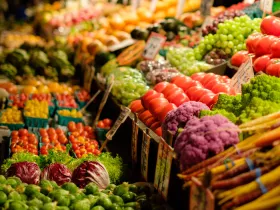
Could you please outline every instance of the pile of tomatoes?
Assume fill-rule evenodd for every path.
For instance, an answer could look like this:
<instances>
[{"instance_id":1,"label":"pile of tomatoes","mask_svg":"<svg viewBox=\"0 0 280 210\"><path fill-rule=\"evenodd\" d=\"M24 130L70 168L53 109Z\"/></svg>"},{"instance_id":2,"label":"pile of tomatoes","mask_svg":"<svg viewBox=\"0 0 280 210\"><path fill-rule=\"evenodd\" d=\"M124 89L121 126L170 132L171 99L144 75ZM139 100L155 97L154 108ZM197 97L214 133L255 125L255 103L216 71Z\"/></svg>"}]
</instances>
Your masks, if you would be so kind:
<instances>
[{"instance_id":1,"label":"pile of tomatoes","mask_svg":"<svg viewBox=\"0 0 280 210\"><path fill-rule=\"evenodd\" d=\"M19 108L24 108L25 103L28 99L28 96L26 94L22 93L21 94L17 94L11 95L9 97L9 101L10 99L8 106L15 106Z\"/></svg>"},{"instance_id":2,"label":"pile of tomatoes","mask_svg":"<svg viewBox=\"0 0 280 210\"><path fill-rule=\"evenodd\" d=\"M27 129L20 129L17 131L12 131L11 136L11 141L10 148L12 153L23 152L28 152L33 154L38 155L38 140L35 134L31 133L29 133Z\"/></svg>"},{"instance_id":3,"label":"pile of tomatoes","mask_svg":"<svg viewBox=\"0 0 280 210\"><path fill-rule=\"evenodd\" d=\"M68 127L68 129L71 133L69 137L69 141L70 141L72 145L72 149L78 158L85 156L89 154L97 155L101 154L98 148L98 143L95 139L94 131L93 131L92 127L88 126L85 126L81 123L69 122Z\"/></svg>"},{"instance_id":4,"label":"pile of tomatoes","mask_svg":"<svg viewBox=\"0 0 280 210\"><path fill-rule=\"evenodd\" d=\"M85 102L89 100L90 98L90 94L85 90L79 90L76 94L77 99L80 101Z\"/></svg>"},{"instance_id":5,"label":"pile of tomatoes","mask_svg":"<svg viewBox=\"0 0 280 210\"><path fill-rule=\"evenodd\" d=\"M97 127L100 128L106 129L110 129L112 125L112 120L108 118L105 118L105 119L98 121Z\"/></svg>"},{"instance_id":6,"label":"pile of tomatoes","mask_svg":"<svg viewBox=\"0 0 280 210\"><path fill-rule=\"evenodd\" d=\"M62 129L56 128L58 129L50 128L47 129L41 128L39 132L40 132L41 140L42 145L40 149L40 153L43 155L47 155L48 154L48 150L53 149L59 151L66 151L66 146L65 146L68 142L68 140L65 134Z\"/></svg>"}]
</instances>

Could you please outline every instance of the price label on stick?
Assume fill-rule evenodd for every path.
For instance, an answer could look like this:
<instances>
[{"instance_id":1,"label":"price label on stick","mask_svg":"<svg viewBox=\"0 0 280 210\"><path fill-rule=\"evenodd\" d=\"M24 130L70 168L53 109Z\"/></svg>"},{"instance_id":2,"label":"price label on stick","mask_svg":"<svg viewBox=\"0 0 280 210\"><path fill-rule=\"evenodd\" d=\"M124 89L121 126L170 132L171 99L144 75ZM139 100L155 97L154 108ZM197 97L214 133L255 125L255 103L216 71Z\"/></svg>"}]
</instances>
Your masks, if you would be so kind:
<instances>
[{"instance_id":1,"label":"price label on stick","mask_svg":"<svg viewBox=\"0 0 280 210\"><path fill-rule=\"evenodd\" d=\"M166 38L166 37L160 34L152 32L152 33L149 37L145 46L145 48L143 54L143 58L149 60L153 60L158 53L160 49L161 49L165 42Z\"/></svg>"},{"instance_id":2,"label":"price label on stick","mask_svg":"<svg viewBox=\"0 0 280 210\"><path fill-rule=\"evenodd\" d=\"M211 8L213 5L214 0L202 0L201 3L200 8L200 12L202 16L207 17L205 16L210 16L211 14Z\"/></svg>"},{"instance_id":3,"label":"price label on stick","mask_svg":"<svg viewBox=\"0 0 280 210\"><path fill-rule=\"evenodd\" d=\"M154 185L155 187L165 200L167 200L169 185L171 168L173 157L173 149L164 141L166 140L161 139L158 148L158 154L157 159L155 176L154 181Z\"/></svg>"},{"instance_id":4,"label":"price label on stick","mask_svg":"<svg viewBox=\"0 0 280 210\"><path fill-rule=\"evenodd\" d=\"M150 145L150 141L151 137L145 132L143 132L142 144L141 153L141 173L146 182L147 180L148 182L148 169L149 155ZM147 131L148 133L148 130Z\"/></svg>"},{"instance_id":5,"label":"price label on stick","mask_svg":"<svg viewBox=\"0 0 280 210\"><path fill-rule=\"evenodd\" d=\"M214 210L215 208L214 196L212 192L207 188L204 188L202 184L197 178L193 177L192 178L190 193L190 210Z\"/></svg>"},{"instance_id":6,"label":"price label on stick","mask_svg":"<svg viewBox=\"0 0 280 210\"><path fill-rule=\"evenodd\" d=\"M260 9L265 13L271 14L272 12L273 4L273 0L260 0Z\"/></svg>"},{"instance_id":7,"label":"price label on stick","mask_svg":"<svg viewBox=\"0 0 280 210\"><path fill-rule=\"evenodd\" d=\"M128 107L122 106L122 110L118 118L115 122L111 129L107 132L106 137L107 139L112 140L112 138L122 123L126 120L129 115L131 111Z\"/></svg>"},{"instance_id":8,"label":"price label on stick","mask_svg":"<svg viewBox=\"0 0 280 210\"><path fill-rule=\"evenodd\" d=\"M237 72L233 77L231 80L230 86L237 92L240 93L241 91L242 84L248 83L250 80L250 79L254 77L254 73L252 65L252 59L250 56L249 59L244 63L240 66Z\"/></svg>"},{"instance_id":9,"label":"price label on stick","mask_svg":"<svg viewBox=\"0 0 280 210\"><path fill-rule=\"evenodd\" d=\"M178 19L181 15L182 14L185 2L185 0L178 0L178 2L176 10L176 18Z\"/></svg>"},{"instance_id":10,"label":"price label on stick","mask_svg":"<svg viewBox=\"0 0 280 210\"><path fill-rule=\"evenodd\" d=\"M132 122L132 144L131 149L132 159L132 163L136 164L137 162L137 152L138 136L138 132L139 128L137 123L137 119L138 121L136 114L135 117L133 121Z\"/></svg>"}]
</instances>

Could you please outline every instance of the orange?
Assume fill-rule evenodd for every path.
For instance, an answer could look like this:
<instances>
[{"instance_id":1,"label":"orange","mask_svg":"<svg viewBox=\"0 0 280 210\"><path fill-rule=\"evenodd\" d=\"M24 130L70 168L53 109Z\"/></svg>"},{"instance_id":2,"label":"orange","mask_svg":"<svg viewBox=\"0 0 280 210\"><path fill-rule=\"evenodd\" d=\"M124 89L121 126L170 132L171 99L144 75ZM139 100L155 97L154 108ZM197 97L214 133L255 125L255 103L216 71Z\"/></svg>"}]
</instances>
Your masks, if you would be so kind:
<instances>
[{"instance_id":1,"label":"orange","mask_svg":"<svg viewBox=\"0 0 280 210\"><path fill-rule=\"evenodd\" d=\"M118 15L115 15L111 17L110 22L111 26L116 29L121 30L125 27L125 23L122 17Z\"/></svg>"},{"instance_id":2,"label":"orange","mask_svg":"<svg viewBox=\"0 0 280 210\"><path fill-rule=\"evenodd\" d=\"M137 12L138 16L141 21L150 22L154 21L153 20L153 13L152 13L147 9L142 7L138 9Z\"/></svg>"},{"instance_id":3,"label":"orange","mask_svg":"<svg viewBox=\"0 0 280 210\"><path fill-rule=\"evenodd\" d=\"M163 1L158 1L156 7L156 12L159 11L166 11L167 10L169 6L167 2Z\"/></svg>"},{"instance_id":4,"label":"orange","mask_svg":"<svg viewBox=\"0 0 280 210\"><path fill-rule=\"evenodd\" d=\"M163 11L159 11L155 13L154 16L155 20L161 20L165 18L166 16L165 12Z\"/></svg>"},{"instance_id":5,"label":"orange","mask_svg":"<svg viewBox=\"0 0 280 210\"><path fill-rule=\"evenodd\" d=\"M33 94L37 92L37 91L36 87L29 85L25 86L24 87L22 90L22 93L29 94L27 95L32 94Z\"/></svg>"},{"instance_id":6,"label":"orange","mask_svg":"<svg viewBox=\"0 0 280 210\"><path fill-rule=\"evenodd\" d=\"M132 24L136 25L139 21L139 19L136 13L127 13L125 17L124 18L125 24Z\"/></svg>"},{"instance_id":7,"label":"orange","mask_svg":"<svg viewBox=\"0 0 280 210\"><path fill-rule=\"evenodd\" d=\"M174 17L176 14L176 8L174 7L170 7L167 11L167 15L166 13L167 17Z\"/></svg>"},{"instance_id":8,"label":"orange","mask_svg":"<svg viewBox=\"0 0 280 210\"><path fill-rule=\"evenodd\" d=\"M61 88L59 84L60 83L54 82L50 82L48 85L49 91L53 93L55 92L60 93L61 92Z\"/></svg>"},{"instance_id":9,"label":"orange","mask_svg":"<svg viewBox=\"0 0 280 210\"><path fill-rule=\"evenodd\" d=\"M37 90L39 94L40 93L50 93L48 86L44 85L40 85L42 86L39 86Z\"/></svg>"}]
</instances>

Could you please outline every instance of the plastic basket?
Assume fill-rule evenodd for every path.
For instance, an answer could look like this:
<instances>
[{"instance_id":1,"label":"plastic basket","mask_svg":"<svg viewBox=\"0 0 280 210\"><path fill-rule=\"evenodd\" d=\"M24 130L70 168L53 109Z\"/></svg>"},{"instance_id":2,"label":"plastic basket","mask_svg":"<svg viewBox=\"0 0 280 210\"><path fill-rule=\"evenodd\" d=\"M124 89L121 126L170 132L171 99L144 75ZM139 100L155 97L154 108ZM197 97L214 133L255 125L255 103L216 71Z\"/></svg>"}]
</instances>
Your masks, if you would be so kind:
<instances>
[{"instance_id":1,"label":"plastic basket","mask_svg":"<svg viewBox=\"0 0 280 210\"><path fill-rule=\"evenodd\" d=\"M5 126L9 128L11 130L18 130L22 128L24 128L25 124L23 123L16 124L14 123L4 123L0 122L0 126ZM0 112L0 119L2 114L4 112L5 112L5 111L2 112Z\"/></svg>"},{"instance_id":2,"label":"plastic basket","mask_svg":"<svg viewBox=\"0 0 280 210\"><path fill-rule=\"evenodd\" d=\"M98 141L105 141L106 139L106 135L109 130L109 129L100 128L96 128L95 130L96 136Z\"/></svg>"},{"instance_id":3,"label":"plastic basket","mask_svg":"<svg viewBox=\"0 0 280 210\"><path fill-rule=\"evenodd\" d=\"M24 116L25 123L27 127L43 128L46 128L48 125L48 119L40 118L30 117Z\"/></svg>"},{"instance_id":4,"label":"plastic basket","mask_svg":"<svg viewBox=\"0 0 280 210\"><path fill-rule=\"evenodd\" d=\"M67 126L70 121L77 122L75 123L82 122L83 122L83 119L81 118L77 118L66 116L64 116L60 115L57 111L58 120L58 124L63 126Z\"/></svg>"}]
</instances>

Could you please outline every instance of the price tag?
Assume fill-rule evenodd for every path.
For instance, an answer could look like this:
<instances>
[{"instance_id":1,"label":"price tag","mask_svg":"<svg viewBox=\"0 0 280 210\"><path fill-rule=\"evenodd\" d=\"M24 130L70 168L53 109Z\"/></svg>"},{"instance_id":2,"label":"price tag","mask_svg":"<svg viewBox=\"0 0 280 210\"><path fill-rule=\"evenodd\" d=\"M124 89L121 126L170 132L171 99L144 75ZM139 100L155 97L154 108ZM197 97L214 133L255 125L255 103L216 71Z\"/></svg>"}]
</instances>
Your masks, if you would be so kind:
<instances>
[{"instance_id":1,"label":"price tag","mask_svg":"<svg viewBox=\"0 0 280 210\"><path fill-rule=\"evenodd\" d=\"M244 0L243 2L246 4L252 4L256 1L254 0Z\"/></svg>"},{"instance_id":2,"label":"price tag","mask_svg":"<svg viewBox=\"0 0 280 210\"><path fill-rule=\"evenodd\" d=\"M158 53L161 48L164 44L166 39L166 37L160 34L152 32L152 33L148 39L143 53L143 58L149 60L153 60Z\"/></svg>"},{"instance_id":3,"label":"price tag","mask_svg":"<svg viewBox=\"0 0 280 210\"><path fill-rule=\"evenodd\" d=\"M178 19L181 15L182 14L185 2L185 0L179 0L177 5L176 14L176 18Z\"/></svg>"},{"instance_id":4,"label":"price tag","mask_svg":"<svg viewBox=\"0 0 280 210\"><path fill-rule=\"evenodd\" d=\"M158 147L158 151L155 176L154 183L155 187L165 200L167 200L168 192L170 177L171 167L173 156L173 149L162 139L161 139Z\"/></svg>"},{"instance_id":5,"label":"price tag","mask_svg":"<svg viewBox=\"0 0 280 210\"><path fill-rule=\"evenodd\" d=\"M138 132L139 128L137 122L137 117L135 114L135 120L132 121L132 145L131 147L132 151L131 149L132 155L132 163L136 164L137 162L137 152L138 136Z\"/></svg>"},{"instance_id":6,"label":"price tag","mask_svg":"<svg viewBox=\"0 0 280 210\"><path fill-rule=\"evenodd\" d=\"M252 59L250 56L249 59L244 63L240 66L237 72L233 77L231 80L230 86L237 92L239 93L241 92L241 88L242 84L248 83L250 80L250 79L254 77L254 73L252 65Z\"/></svg>"},{"instance_id":7,"label":"price tag","mask_svg":"<svg viewBox=\"0 0 280 210\"><path fill-rule=\"evenodd\" d=\"M261 0L260 2L260 6L261 10L265 13L271 14L272 12L273 4L273 0Z\"/></svg>"},{"instance_id":8,"label":"price tag","mask_svg":"<svg viewBox=\"0 0 280 210\"><path fill-rule=\"evenodd\" d=\"M205 16L210 16L211 14L211 8L214 2L214 0L202 0L201 3L200 8L200 12L202 16L207 17Z\"/></svg>"},{"instance_id":9,"label":"price tag","mask_svg":"<svg viewBox=\"0 0 280 210\"><path fill-rule=\"evenodd\" d=\"M118 118L115 122L111 129L107 132L106 137L107 139L112 140L112 138L122 123L126 120L129 115L131 111L128 107L122 106L122 110Z\"/></svg>"},{"instance_id":10,"label":"price tag","mask_svg":"<svg viewBox=\"0 0 280 210\"><path fill-rule=\"evenodd\" d=\"M192 180L190 192L190 210L214 210L215 208L214 196L212 192L207 188L204 188L202 184L197 178L193 177L192 176Z\"/></svg>"},{"instance_id":11,"label":"price tag","mask_svg":"<svg viewBox=\"0 0 280 210\"><path fill-rule=\"evenodd\" d=\"M94 122L93 127L95 127L100 117L102 111L107 101L109 94L110 93L112 88L114 84L114 77L112 77L112 82L111 80L110 86L109 84L104 94L100 104L99 107L96 117Z\"/></svg>"},{"instance_id":12,"label":"price tag","mask_svg":"<svg viewBox=\"0 0 280 210\"><path fill-rule=\"evenodd\" d=\"M141 173L146 182L147 180L148 182L148 167L149 155L150 145L150 141L151 137L145 132L143 132L142 144L141 153Z\"/></svg>"},{"instance_id":13,"label":"price tag","mask_svg":"<svg viewBox=\"0 0 280 210\"><path fill-rule=\"evenodd\" d=\"M152 13L156 10L157 0L152 0L150 6L150 10Z\"/></svg>"},{"instance_id":14,"label":"price tag","mask_svg":"<svg viewBox=\"0 0 280 210\"><path fill-rule=\"evenodd\" d=\"M136 41L132 39L127 39L117 44L113 45L109 47L108 46L109 51L113 52L118 50L121 49L122 49L131 45L135 43Z\"/></svg>"}]
</instances>

